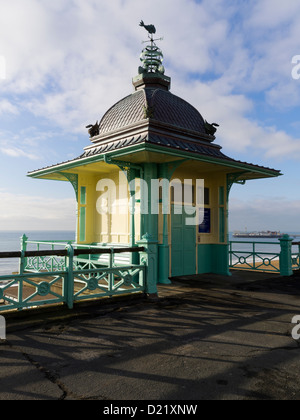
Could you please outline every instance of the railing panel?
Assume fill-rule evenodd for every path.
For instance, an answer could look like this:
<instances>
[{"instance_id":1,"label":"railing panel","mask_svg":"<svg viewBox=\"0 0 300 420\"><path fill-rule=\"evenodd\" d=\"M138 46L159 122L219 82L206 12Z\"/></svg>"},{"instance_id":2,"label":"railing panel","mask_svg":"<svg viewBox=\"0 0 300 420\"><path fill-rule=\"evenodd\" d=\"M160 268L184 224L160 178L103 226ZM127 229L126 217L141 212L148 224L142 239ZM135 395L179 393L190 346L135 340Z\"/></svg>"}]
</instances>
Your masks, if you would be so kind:
<instances>
[{"instance_id":1,"label":"railing panel","mask_svg":"<svg viewBox=\"0 0 300 420\"><path fill-rule=\"evenodd\" d=\"M283 237L276 242L271 242L233 241L229 242L229 264L230 268L236 268L240 270L251 270L269 272L279 273L283 276L289 276L293 275L293 270L300 269L300 243L293 243L293 239L287 235L283 235ZM270 251L274 248L274 252ZM268 248L263 249L264 246Z\"/></svg>"},{"instance_id":2,"label":"railing panel","mask_svg":"<svg viewBox=\"0 0 300 420\"><path fill-rule=\"evenodd\" d=\"M292 266L293 270L300 270L300 243L294 243L292 247Z\"/></svg>"},{"instance_id":3,"label":"railing panel","mask_svg":"<svg viewBox=\"0 0 300 420\"><path fill-rule=\"evenodd\" d=\"M145 291L145 271L146 267L142 265L138 266L134 266L96 269L97 270L84 270L74 271L74 301L95 298L113 296L132 293L143 292Z\"/></svg>"},{"instance_id":4,"label":"railing panel","mask_svg":"<svg viewBox=\"0 0 300 420\"><path fill-rule=\"evenodd\" d=\"M145 252L145 247L135 248L126 247L111 249L113 248L81 247L75 248L69 243L48 243L42 240L42 245L51 244L51 250L41 250L41 241L33 241L38 249L34 251L26 249L29 242L24 235L22 239L22 252L0 253L0 258L19 258L20 274L0 276L0 312L11 310L20 310L45 305L62 303L67 304L69 308L73 307L74 302L87 299L91 299L146 291L146 265L130 264L131 254ZM55 245L63 246L65 249L55 250ZM98 260L99 256L105 256L102 262Z\"/></svg>"},{"instance_id":5,"label":"railing panel","mask_svg":"<svg viewBox=\"0 0 300 420\"><path fill-rule=\"evenodd\" d=\"M261 242L239 241L231 241L230 243L229 252L230 268L235 268L241 270L250 270L259 271L280 273L280 255L281 257L280 243L272 242ZM274 247L274 252L269 252L270 247ZM243 246L246 250L240 250Z\"/></svg>"},{"instance_id":6,"label":"railing panel","mask_svg":"<svg viewBox=\"0 0 300 420\"><path fill-rule=\"evenodd\" d=\"M38 257L27 257L26 260L25 267L25 271L30 271L38 273L39 272L45 272L64 271L66 268L66 259L63 257L50 256L46 257L42 257L36 256Z\"/></svg>"},{"instance_id":7,"label":"railing panel","mask_svg":"<svg viewBox=\"0 0 300 420\"><path fill-rule=\"evenodd\" d=\"M21 275L5 276L0 276L0 311L5 311L14 309L18 309L18 310L50 304L64 303L66 302L64 290L64 285L66 281L66 275L65 271L60 273L47 273L47 275L35 274L29 273Z\"/></svg>"}]
</instances>

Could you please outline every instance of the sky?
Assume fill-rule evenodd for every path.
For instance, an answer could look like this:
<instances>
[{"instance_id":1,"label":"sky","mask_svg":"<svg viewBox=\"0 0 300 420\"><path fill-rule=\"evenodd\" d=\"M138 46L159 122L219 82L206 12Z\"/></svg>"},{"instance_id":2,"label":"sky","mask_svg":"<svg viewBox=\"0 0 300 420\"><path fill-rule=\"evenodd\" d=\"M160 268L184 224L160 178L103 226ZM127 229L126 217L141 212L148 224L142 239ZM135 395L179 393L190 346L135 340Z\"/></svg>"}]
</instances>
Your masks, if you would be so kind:
<instances>
[{"instance_id":1,"label":"sky","mask_svg":"<svg viewBox=\"0 0 300 420\"><path fill-rule=\"evenodd\" d=\"M300 211L300 120L299 116L300 98L300 0L138 0L0 0L0 230L74 230L76 201L73 189L70 183L30 179L26 176L27 172L71 159L80 155L89 142L86 126L99 120L112 105L133 91L131 80L138 72L140 54L147 36L145 30L139 27L139 20L156 25L158 37L165 38L159 44L164 53L166 74L172 78L171 92L193 104L207 121L219 123L216 143L222 146L223 153L239 160L281 170L283 176L279 178L250 181L243 186L234 185L230 194L229 218L230 230L262 230L300 231L299 217Z\"/></svg>"}]
</instances>

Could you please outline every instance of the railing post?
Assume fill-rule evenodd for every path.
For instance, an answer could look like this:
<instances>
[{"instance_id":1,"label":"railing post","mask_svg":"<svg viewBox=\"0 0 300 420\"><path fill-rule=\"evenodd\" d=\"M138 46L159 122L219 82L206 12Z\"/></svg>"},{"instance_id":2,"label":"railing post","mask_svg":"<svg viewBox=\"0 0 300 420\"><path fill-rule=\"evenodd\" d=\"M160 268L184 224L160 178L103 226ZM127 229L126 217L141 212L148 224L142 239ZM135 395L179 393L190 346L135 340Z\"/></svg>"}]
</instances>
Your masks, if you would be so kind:
<instances>
[{"instance_id":1,"label":"railing post","mask_svg":"<svg viewBox=\"0 0 300 420\"><path fill-rule=\"evenodd\" d=\"M20 238L21 242L21 251L26 251L27 249L27 242L28 238L25 234Z\"/></svg>"},{"instance_id":2,"label":"railing post","mask_svg":"<svg viewBox=\"0 0 300 420\"><path fill-rule=\"evenodd\" d=\"M19 274L22 275L23 275L25 270L26 264L25 251L23 250L22 249L19 263Z\"/></svg>"},{"instance_id":3,"label":"railing post","mask_svg":"<svg viewBox=\"0 0 300 420\"><path fill-rule=\"evenodd\" d=\"M24 256L25 253L27 249L27 242L28 238L25 234L20 238L21 240L21 257L19 263L19 273L22 274L24 273L25 268L27 264L26 263L26 259Z\"/></svg>"},{"instance_id":4,"label":"railing post","mask_svg":"<svg viewBox=\"0 0 300 420\"><path fill-rule=\"evenodd\" d=\"M293 275L292 262L292 238L289 237L289 235L284 235L280 240L281 253L280 254L280 274L283 276L291 276Z\"/></svg>"},{"instance_id":5,"label":"railing post","mask_svg":"<svg viewBox=\"0 0 300 420\"><path fill-rule=\"evenodd\" d=\"M108 275L109 287L109 292L111 293L113 292L114 282L114 273L111 271L110 271ZM114 250L115 249L111 248L111 253L109 255L109 268L112 269L114 266Z\"/></svg>"},{"instance_id":6,"label":"railing post","mask_svg":"<svg viewBox=\"0 0 300 420\"><path fill-rule=\"evenodd\" d=\"M140 253L141 258L141 262L144 262L146 266L146 293L153 297L157 297L158 290L157 289L158 265L158 245L157 241L153 241L152 237L146 233L138 243L138 245L145 248L145 251Z\"/></svg>"},{"instance_id":7,"label":"railing post","mask_svg":"<svg viewBox=\"0 0 300 420\"><path fill-rule=\"evenodd\" d=\"M19 274L23 276L25 269L27 265L27 261L25 257L25 253L27 249L27 243L28 237L24 234L21 238L21 254L19 262ZM23 309L22 305L23 301L23 278L20 278L19 282L18 291L18 309L19 311Z\"/></svg>"},{"instance_id":8,"label":"railing post","mask_svg":"<svg viewBox=\"0 0 300 420\"><path fill-rule=\"evenodd\" d=\"M68 245L66 249L68 253L66 271L64 285L64 294L68 308L71 309L73 308L74 300L74 272L73 268L74 258L74 249L72 245Z\"/></svg>"}]
</instances>

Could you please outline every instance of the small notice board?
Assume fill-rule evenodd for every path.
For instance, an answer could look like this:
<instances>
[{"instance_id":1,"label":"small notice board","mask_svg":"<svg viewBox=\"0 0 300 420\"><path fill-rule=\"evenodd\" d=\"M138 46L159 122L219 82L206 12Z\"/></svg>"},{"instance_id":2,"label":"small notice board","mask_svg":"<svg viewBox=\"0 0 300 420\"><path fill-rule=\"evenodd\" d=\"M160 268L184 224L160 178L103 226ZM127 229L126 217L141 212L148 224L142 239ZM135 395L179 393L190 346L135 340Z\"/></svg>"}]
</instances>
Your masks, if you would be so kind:
<instances>
[{"instance_id":1,"label":"small notice board","mask_svg":"<svg viewBox=\"0 0 300 420\"><path fill-rule=\"evenodd\" d=\"M211 233L211 209L207 208L203 209L199 209L199 233Z\"/></svg>"}]
</instances>

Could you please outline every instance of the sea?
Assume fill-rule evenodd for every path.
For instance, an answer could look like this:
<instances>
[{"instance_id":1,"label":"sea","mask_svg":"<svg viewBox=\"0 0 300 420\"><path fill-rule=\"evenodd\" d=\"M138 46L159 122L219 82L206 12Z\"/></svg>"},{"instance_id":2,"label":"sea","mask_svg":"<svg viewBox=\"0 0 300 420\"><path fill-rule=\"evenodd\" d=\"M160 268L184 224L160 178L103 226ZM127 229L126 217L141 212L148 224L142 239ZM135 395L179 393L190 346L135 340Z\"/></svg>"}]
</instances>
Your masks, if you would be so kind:
<instances>
[{"instance_id":1,"label":"sea","mask_svg":"<svg viewBox=\"0 0 300 420\"><path fill-rule=\"evenodd\" d=\"M75 241L75 231L28 231L26 234L30 241ZM21 238L25 232L18 231L0 231L0 252L20 251ZM256 251L270 253L279 253L280 251L279 240L275 238L271 239L256 238L253 240L257 243L256 247ZM9 275L14 272L18 272L19 263L19 259L0 259L0 276ZM252 252L252 245L245 243L234 243L232 250L244 251L246 256L247 252ZM229 241L242 242L252 241L250 240L252 239L238 238L233 237L233 233L229 233ZM295 242L300 242L300 232L284 232L295 238ZM27 250L32 250L36 249L36 245L29 245ZM237 261L233 256L233 264ZM295 252L298 252L298 248L294 247ZM49 245L48 247L41 249L50 249ZM263 244L268 241L267 245Z\"/></svg>"}]
</instances>

